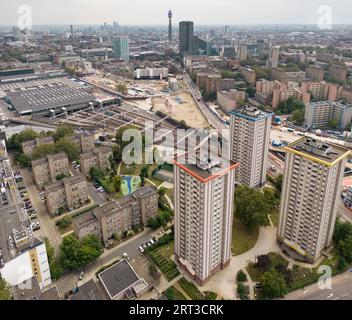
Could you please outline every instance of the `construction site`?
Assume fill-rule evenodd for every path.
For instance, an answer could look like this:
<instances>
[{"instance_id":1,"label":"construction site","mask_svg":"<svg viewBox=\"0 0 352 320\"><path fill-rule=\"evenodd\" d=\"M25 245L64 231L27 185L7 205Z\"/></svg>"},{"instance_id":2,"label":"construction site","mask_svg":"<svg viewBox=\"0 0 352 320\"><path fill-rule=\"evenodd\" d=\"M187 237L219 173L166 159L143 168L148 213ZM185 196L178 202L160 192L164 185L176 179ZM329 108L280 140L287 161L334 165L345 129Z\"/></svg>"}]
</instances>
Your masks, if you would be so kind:
<instances>
[{"instance_id":1,"label":"construction site","mask_svg":"<svg viewBox=\"0 0 352 320\"><path fill-rule=\"evenodd\" d=\"M186 92L182 91L171 95L167 97L152 97L152 111L158 111L168 115L169 117L174 119L179 122L183 120L185 121L187 126L194 128L204 128L208 127L208 122L200 111L196 103L191 95Z\"/></svg>"}]
</instances>

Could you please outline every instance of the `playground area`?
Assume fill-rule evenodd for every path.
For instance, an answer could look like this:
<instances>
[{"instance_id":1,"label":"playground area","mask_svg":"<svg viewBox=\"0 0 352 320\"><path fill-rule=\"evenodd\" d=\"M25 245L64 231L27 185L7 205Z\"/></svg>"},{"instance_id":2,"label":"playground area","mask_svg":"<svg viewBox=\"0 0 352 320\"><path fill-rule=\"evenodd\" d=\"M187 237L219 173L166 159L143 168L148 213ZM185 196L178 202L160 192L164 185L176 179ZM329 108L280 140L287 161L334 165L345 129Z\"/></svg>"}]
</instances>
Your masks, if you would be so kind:
<instances>
[{"instance_id":1,"label":"playground area","mask_svg":"<svg viewBox=\"0 0 352 320\"><path fill-rule=\"evenodd\" d=\"M121 187L121 191L124 196L132 193L138 189L141 185L141 178L138 176L122 176Z\"/></svg>"},{"instance_id":2,"label":"playground area","mask_svg":"<svg viewBox=\"0 0 352 320\"><path fill-rule=\"evenodd\" d=\"M168 115L172 118L178 121L184 120L189 127L196 128L204 128L208 127L207 121L199 109L197 104L189 93L185 92L179 92L167 97L156 97L152 98L152 111L160 111Z\"/></svg>"}]
</instances>

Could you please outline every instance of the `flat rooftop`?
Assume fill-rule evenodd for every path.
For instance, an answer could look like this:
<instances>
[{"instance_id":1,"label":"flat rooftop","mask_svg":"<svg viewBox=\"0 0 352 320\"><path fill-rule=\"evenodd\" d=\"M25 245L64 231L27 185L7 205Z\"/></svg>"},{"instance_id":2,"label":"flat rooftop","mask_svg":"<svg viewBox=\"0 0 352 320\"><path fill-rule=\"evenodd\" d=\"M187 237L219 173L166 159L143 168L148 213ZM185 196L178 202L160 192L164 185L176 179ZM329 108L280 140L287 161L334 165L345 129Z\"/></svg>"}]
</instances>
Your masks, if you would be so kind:
<instances>
[{"instance_id":1,"label":"flat rooftop","mask_svg":"<svg viewBox=\"0 0 352 320\"><path fill-rule=\"evenodd\" d=\"M310 159L330 166L346 157L350 154L350 150L341 146L336 145L311 138L304 137L289 145L285 148L287 151L295 153L309 158Z\"/></svg>"},{"instance_id":2,"label":"flat rooftop","mask_svg":"<svg viewBox=\"0 0 352 320\"><path fill-rule=\"evenodd\" d=\"M261 110L253 106L247 105L243 106L243 107L229 111L230 115L233 115L242 118L252 121L257 121L267 117L271 117L274 113L268 113Z\"/></svg>"},{"instance_id":3,"label":"flat rooftop","mask_svg":"<svg viewBox=\"0 0 352 320\"><path fill-rule=\"evenodd\" d=\"M79 183L86 181L86 180L82 173L78 174L77 175L64 178L63 181L66 185L66 183L70 184L74 184Z\"/></svg>"},{"instance_id":4,"label":"flat rooftop","mask_svg":"<svg viewBox=\"0 0 352 320\"><path fill-rule=\"evenodd\" d=\"M73 219L73 224L79 229L80 229L86 226L97 222L97 219L95 215L93 210L82 214L74 218Z\"/></svg>"},{"instance_id":5,"label":"flat rooftop","mask_svg":"<svg viewBox=\"0 0 352 320\"><path fill-rule=\"evenodd\" d=\"M31 89L9 93L7 95L10 102L19 114L39 111L69 106L77 104L82 104L92 102L96 100L94 96L82 90L77 89L64 85L58 85L56 86Z\"/></svg>"},{"instance_id":6,"label":"flat rooftop","mask_svg":"<svg viewBox=\"0 0 352 320\"><path fill-rule=\"evenodd\" d=\"M97 275L109 296L112 299L127 289L131 287L137 283L140 279L126 260L122 260L122 261L116 264L104 271Z\"/></svg>"},{"instance_id":7,"label":"flat rooftop","mask_svg":"<svg viewBox=\"0 0 352 320\"><path fill-rule=\"evenodd\" d=\"M204 154L195 151L184 154L186 155L178 157L174 160L174 164L182 169L188 173L201 182L205 183L224 175L240 166L240 164L236 163L214 153L210 153L206 152L206 150Z\"/></svg>"},{"instance_id":8,"label":"flat rooftop","mask_svg":"<svg viewBox=\"0 0 352 320\"><path fill-rule=\"evenodd\" d=\"M96 282L92 279L84 284L78 288L78 292L73 295L72 294L71 300L106 300L104 293L99 284L95 283Z\"/></svg>"}]
</instances>

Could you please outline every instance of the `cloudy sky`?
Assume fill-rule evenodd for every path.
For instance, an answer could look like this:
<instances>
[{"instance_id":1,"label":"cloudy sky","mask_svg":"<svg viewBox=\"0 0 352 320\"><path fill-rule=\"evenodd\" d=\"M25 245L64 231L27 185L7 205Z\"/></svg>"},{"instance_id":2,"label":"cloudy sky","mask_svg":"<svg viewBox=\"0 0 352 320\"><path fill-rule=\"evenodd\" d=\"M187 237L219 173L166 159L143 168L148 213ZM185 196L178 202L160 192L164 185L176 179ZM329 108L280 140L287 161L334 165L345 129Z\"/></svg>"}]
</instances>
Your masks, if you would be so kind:
<instances>
[{"instance_id":1,"label":"cloudy sky","mask_svg":"<svg viewBox=\"0 0 352 320\"><path fill-rule=\"evenodd\" d=\"M50 24L101 24L105 22L110 23L115 20L124 25L167 25L167 11L171 8L174 13L174 23L183 20L193 20L197 25L212 24L314 24L319 20L319 7L323 5L331 6L332 18L332 24L352 23L352 0L0 0L0 25L16 25L19 16L17 12L18 7L25 4L32 8L33 25Z\"/></svg>"}]
</instances>

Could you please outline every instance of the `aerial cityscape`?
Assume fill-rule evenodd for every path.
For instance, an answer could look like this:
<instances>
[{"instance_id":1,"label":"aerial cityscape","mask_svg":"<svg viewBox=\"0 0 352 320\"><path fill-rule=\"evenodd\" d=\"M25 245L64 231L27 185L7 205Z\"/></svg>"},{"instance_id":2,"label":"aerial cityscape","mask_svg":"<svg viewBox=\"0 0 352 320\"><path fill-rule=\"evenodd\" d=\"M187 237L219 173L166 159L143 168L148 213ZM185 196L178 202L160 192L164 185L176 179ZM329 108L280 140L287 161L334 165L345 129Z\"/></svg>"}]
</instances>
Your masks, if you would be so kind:
<instances>
[{"instance_id":1,"label":"aerial cityscape","mask_svg":"<svg viewBox=\"0 0 352 320\"><path fill-rule=\"evenodd\" d=\"M127 300L135 307L129 314L166 313L170 310L144 309L137 302L143 300L162 306L169 301L186 303L208 301L209 312L216 314L215 306L228 301L255 300L352 300L352 26L349 22L352 4L347 1L313 1L305 6L302 0L234 1L195 1L191 4L184 1L149 1L124 3L110 0L54 1L52 9L47 3L31 0L0 5L0 300ZM304 11L298 20L292 20L296 10Z\"/></svg>"}]
</instances>

